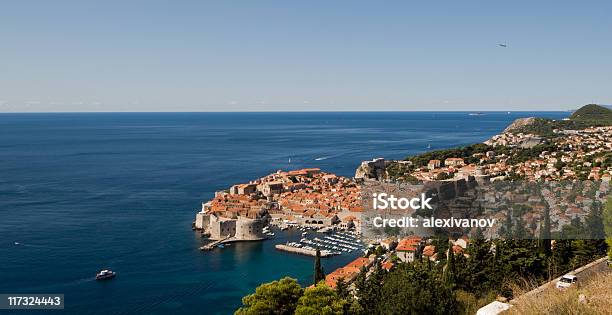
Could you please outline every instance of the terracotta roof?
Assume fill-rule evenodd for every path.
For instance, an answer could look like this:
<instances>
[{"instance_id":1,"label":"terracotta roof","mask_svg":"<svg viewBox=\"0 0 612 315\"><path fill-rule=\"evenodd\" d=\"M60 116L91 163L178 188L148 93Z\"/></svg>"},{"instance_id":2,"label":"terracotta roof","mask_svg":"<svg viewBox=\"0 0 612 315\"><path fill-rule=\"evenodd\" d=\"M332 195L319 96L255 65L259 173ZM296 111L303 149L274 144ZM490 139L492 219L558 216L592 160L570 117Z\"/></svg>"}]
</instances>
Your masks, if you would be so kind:
<instances>
[{"instance_id":1,"label":"terracotta roof","mask_svg":"<svg viewBox=\"0 0 612 315\"><path fill-rule=\"evenodd\" d=\"M363 257L359 257L351 262L345 266L337 269L332 272L326 276L325 281L328 286L332 288L335 288L338 280L342 278L343 279L348 282L352 281L359 273L362 267L368 267L371 263L369 259Z\"/></svg>"},{"instance_id":2,"label":"terracotta roof","mask_svg":"<svg viewBox=\"0 0 612 315\"><path fill-rule=\"evenodd\" d=\"M417 246L420 242L421 238L417 236L410 236L410 237L400 240L397 247L396 246L396 251L415 251Z\"/></svg>"}]
</instances>

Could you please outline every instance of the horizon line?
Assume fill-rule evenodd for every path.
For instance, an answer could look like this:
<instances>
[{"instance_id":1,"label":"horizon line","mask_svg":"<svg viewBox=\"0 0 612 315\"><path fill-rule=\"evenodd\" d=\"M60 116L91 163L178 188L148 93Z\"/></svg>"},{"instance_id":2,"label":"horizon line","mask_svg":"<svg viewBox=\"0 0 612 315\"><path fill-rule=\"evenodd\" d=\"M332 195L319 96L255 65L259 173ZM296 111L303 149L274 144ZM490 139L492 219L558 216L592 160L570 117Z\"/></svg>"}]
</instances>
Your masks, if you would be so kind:
<instances>
[{"instance_id":1,"label":"horizon line","mask_svg":"<svg viewBox=\"0 0 612 315\"><path fill-rule=\"evenodd\" d=\"M0 114L119 114L123 113L127 114L148 113L231 113L405 113L434 112L447 113L451 112L462 113L505 113L528 112L555 112L559 113L564 112L571 112L577 109L551 110L526 110L522 109L520 110L315 110L293 111L279 111L273 110L245 111L37 111L27 112L23 111L7 112L0 111Z\"/></svg>"}]
</instances>

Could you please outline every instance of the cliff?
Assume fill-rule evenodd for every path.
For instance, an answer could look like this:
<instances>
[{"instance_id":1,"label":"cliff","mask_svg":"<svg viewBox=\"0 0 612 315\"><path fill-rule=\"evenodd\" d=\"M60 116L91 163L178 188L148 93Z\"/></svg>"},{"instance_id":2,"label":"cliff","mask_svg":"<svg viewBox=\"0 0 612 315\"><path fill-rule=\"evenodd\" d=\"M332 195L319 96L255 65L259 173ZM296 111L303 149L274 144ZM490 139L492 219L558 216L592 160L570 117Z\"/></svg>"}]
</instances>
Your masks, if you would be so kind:
<instances>
[{"instance_id":1,"label":"cliff","mask_svg":"<svg viewBox=\"0 0 612 315\"><path fill-rule=\"evenodd\" d=\"M355 179L373 179L380 180L386 177L386 171L387 162L382 158L378 158L370 161L363 161L357 169L355 175Z\"/></svg>"}]
</instances>

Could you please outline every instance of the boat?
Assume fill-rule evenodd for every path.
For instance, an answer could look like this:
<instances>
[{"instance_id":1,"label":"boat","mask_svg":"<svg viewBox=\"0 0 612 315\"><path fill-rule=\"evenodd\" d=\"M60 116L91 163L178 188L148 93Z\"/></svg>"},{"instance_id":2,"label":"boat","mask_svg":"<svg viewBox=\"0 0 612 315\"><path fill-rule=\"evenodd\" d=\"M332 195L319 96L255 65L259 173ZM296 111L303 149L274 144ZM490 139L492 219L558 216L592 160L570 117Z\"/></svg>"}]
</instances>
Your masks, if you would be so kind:
<instances>
[{"instance_id":1,"label":"boat","mask_svg":"<svg viewBox=\"0 0 612 315\"><path fill-rule=\"evenodd\" d=\"M104 280L113 278L117 275L116 274L114 271L106 269L102 270L96 274L96 280Z\"/></svg>"},{"instance_id":2,"label":"boat","mask_svg":"<svg viewBox=\"0 0 612 315\"><path fill-rule=\"evenodd\" d=\"M485 114L481 112L475 112L473 113L469 113L470 116L480 116Z\"/></svg>"},{"instance_id":3,"label":"boat","mask_svg":"<svg viewBox=\"0 0 612 315\"><path fill-rule=\"evenodd\" d=\"M218 248L223 249L225 246L222 244L217 245Z\"/></svg>"},{"instance_id":4,"label":"boat","mask_svg":"<svg viewBox=\"0 0 612 315\"><path fill-rule=\"evenodd\" d=\"M307 232L303 232L302 235L303 237L307 235L309 233Z\"/></svg>"}]
</instances>

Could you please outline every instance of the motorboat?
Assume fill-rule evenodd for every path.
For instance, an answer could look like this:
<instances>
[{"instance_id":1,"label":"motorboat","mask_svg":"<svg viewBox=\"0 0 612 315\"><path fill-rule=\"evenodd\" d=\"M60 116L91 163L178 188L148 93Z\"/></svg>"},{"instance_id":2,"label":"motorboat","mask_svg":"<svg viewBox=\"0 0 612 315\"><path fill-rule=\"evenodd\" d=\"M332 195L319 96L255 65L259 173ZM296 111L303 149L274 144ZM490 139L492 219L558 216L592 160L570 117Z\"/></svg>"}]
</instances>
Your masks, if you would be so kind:
<instances>
[{"instance_id":1,"label":"motorboat","mask_svg":"<svg viewBox=\"0 0 612 315\"><path fill-rule=\"evenodd\" d=\"M107 269L102 270L96 274L96 280L104 280L113 278L117 275L116 274L114 271Z\"/></svg>"}]
</instances>

